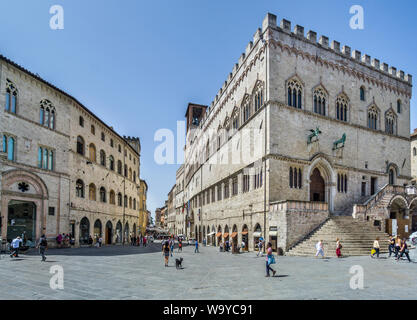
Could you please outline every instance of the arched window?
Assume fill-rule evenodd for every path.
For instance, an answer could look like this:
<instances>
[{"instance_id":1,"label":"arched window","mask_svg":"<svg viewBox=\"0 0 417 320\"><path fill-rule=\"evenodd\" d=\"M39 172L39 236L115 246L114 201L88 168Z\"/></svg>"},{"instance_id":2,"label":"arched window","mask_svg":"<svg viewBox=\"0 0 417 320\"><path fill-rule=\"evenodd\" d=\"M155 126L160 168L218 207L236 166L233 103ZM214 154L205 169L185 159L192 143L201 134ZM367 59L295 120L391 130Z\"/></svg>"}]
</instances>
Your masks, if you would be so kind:
<instances>
[{"instance_id":1,"label":"arched window","mask_svg":"<svg viewBox=\"0 0 417 320\"><path fill-rule=\"evenodd\" d=\"M111 189L109 196L109 203L113 205L115 204L115 192L112 190Z\"/></svg>"},{"instance_id":2,"label":"arched window","mask_svg":"<svg viewBox=\"0 0 417 320\"><path fill-rule=\"evenodd\" d=\"M124 199L124 207L127 207L128 205L128 198L125 194Z\"/></svg>"},{"instance_id":3,"label":"arched window","mask_svg":"<svg viewBox=\"0 0 417 320\"><path fill-rule=\"evenodd\" d=\"M318 87L318 88L314 90L313 94L313 98L314 108L313 107L314 112L322 115L326 115L326 109L327 95L325 91L322 87Z\"/></svg>"},{"instance_id":4,"label":"arched window","mask_svg":"<svg viewBox=\"0 0 417 320\"><path fill-rule=\"evenodd\" d=\"M105 141L105 135L103 131L101 134L101 140L104 141Z\"/></svg>"},{"instance_id":5,"label":"arched window","mask_svg":"<svg viewBox=\"0 0 417 320\"><path fill-rule=\"evenodd\" d=\"M133 209L136 210L136 199L133 199Z\"/></svg>"},{"instance_id":6,"label":"arched window","mask_svg":"<svg viewBox=\"0 0 417 320\"><path fill-rule=\"evenodd\" d=\"M106 202L106 191L104 187L101 187L100 190L100 201L104 203Z\"/></svg>"},{"instance_id":7,"label":"arched window","mask_svg":"<svg viewBox=\"0 0 417 320\"><path fill-rule=\"evenodd\" d=\"M80 116L79 119L79 125L82 127L84 127L84 120L82 116Z\"/></svg>"},{"instance_id":8,"label":"arched window","mask_svg":"<svg viewBox=\"0 0 417 320\"><path fill-rule=\"evenodd\" d=\"M129 209L132 209L132 199L133 198L129 197Z\"/></svg>"},{"instance_id":9,"label":"arched window","mask_svg":"<svg viewBox=\"0 0 417 320\"><path fill-rule=\"evenodd\" d=\"M379 112L376 106L374 105L368 109L368 128L375 130L378 130L379 114Z\"/></svg>"},{"instance_id":10,"label":"arched window","mask_svg":"<svg viewBox=\"0 0 417 320\"><path fill-rule=\"evenodd\" d=\"M102 166L106 166L106 155L104 150L100 150L100 163Z\"/></svg>"},{"instance_id":11,"label":"arched window","mask_svg":"<svg viewBox=\"0 0 417 320\"><path fill-rule=\"evenodd\" d=\"M43 169L52 171L54 167L54 151L48 149L43 147L39 147L38 152L38 167Z\"/></svg>"},{"instance_id":12,"label":"arched window","mask_svg":"<svg viewBox=\"0 0 417 320\"><path fill-rule=\"evenodd\" d=\"M132 174L132 170L130 167L129 169L128 173L129 172L128 176L129 180L133 180Z\"/></svg>"},{"instance_id":13,"label":"arched window","mask_svg":"<svg viewBox=\"0 0 417 320\"><path fill-rule=\"evenodd\" d=\"M360 99L361 101L365 101L365 89L362 85L362 87L360 87Z\"/></svg>"},{"instance_id":14,"label":"arched window","mask_svg":"<svg viewBox=\"0 0 417 320\"><path fill-rule=\"evenodd\" d=\"M133 171L133 181L136 182L136 173L137 172Z\"/></svg>"},{"instance_id":15,"label":"arched window","mask_svg":"<svg viewBox=\"0 0 417 320\"><path fill-rule=\"evenodd\" d=\"M287 87L287 91L288 105L300 109L302 109L302 93L303 89L301 83L295 78L288 81Z\"/></svg>"},{"instance_id":16,"label":"arched window","mask_svg":"<svg viewBox=\"0 0 417 320\"><path fill-rule=\"evenodd\" d=\"M96 162L96 148L94 144L92 142L89 146L89 158L91 162Z\"/></svg>"},{"instance_id":17,"label":"arched window","mask_svg":"<svg viewBox=\"0 0 417 320\"><path fill-rule=\"evenodd\" d=\"M260 81L259 80L254 89L253 96L254 102L253 100L254 105L254 109L256 113L263 105L264 103L264 93L263 83Z\"/></svg>"},{"instance_id":18,"label":"arched window","mask_svg":"<svg viewBox=\"0 0 417 320\"><path fill-rule=\"evenodd\" d=\"M16 114L17 106L17 89L15 85L8 79L6 81L6 89L5 110Z\"/></svg>"},{"instance_id":19,"label":"arched window","mask_svg":"<svg viewBox=\"0 0 417 320\"><path fill-rule=\"evenodd\" d=\"M93 125L91 125L91 134L95 135L95 126Z\"/></svg>"},{"instance_id":20,"label":"arched window","mask_svg":"<svg viewBox=\"0 0 417 320\"><path fill-rule=\"evenodd\" d=\"M397 118L395 114L392 110L388 110L385 114L385 132L389 134L396 134L396 118Z\"/></svg>"},{"instance_id":21,"label":"arched window","mask_svg":"<svg viewBox=\"0 0 417 320\"><path fill-rule=\"evenodd\" d=\"M14 161L15 159L15 139L12 137L5 135L3 135L3 152L7 154L7 159L10 161Z\"/></svg>"},{"instance_id":22,"label":"arched window","mask_svg":"<svg viewBox=\"0 0 417 320\"><path fill-rule=\"evenodd\" d=\"M347 122L348 120L348 107L349 101L346 95L342 94L338 96L336 100L336 118L339 120Z\"/></svg>"},{"instance_id":23,"label":"arched window","mask_svg":"<svg viewBox=\"0 0 417 320\"><path fill-rule=\"evenodd\" d=\"M239 128L239 110L235 107L232 114L232 123L233 133L237 131Z\"/></svg>"},{"instance_id":24,"label":"arched window","mask_svg":"<svg viewBox=\"0 0 417 320\"><path fill-rule=\"evenodd\" d=\"M397 112L399 115L402 111L402 107L401 100L397 100Z\"/></svg>"},{"instance_id":25,"label":"arched window","mask_svg":"<svg viewBox=\"0 0 417 320\"><path fill-rule=\"evenodd\" d=\"M124 166L124 176L127 177L128 175L128 171L126 163Z\"/></svg>"},{"instance_id":26,"label":"arched window","mask_svg":"<svg viewBox=\"0 0 417 320\"><path fill-rule=\"evenodd\" d=\"M294 183L293 178L293 171L292 167L290 167L289 176L289 184L290 188L293 188L293 181Z\"/></svg>"},{"instance_id":27,"label":"arched window","mask_svg":"<svg viewBox=\"0 0 417 320\"><path fill-rule=\"evenodd\" d=\"M109 166L110 170L114 171L115 167L114 169L114 159L112 155L110 155L109 160Z\"/></svg>"},{"instance_id":28,"label":"arched window","mask_svg":"<svg viewBox=\"0 0 417 320\"><path fill-rule=\"evenodd\" d=\"M51 129L55 129L55 122L56 114L55 109L51 102L52 101L46 100L48 99L43 99L40 103L40 124L41 124Z\"/></svg>"},{"instance_id":29,"label":"arched window","mask_svg":"<svg viewBox=\"0 0 417 320\"><path fill-rule=\"evenodd\" d=\"M121 208L122 204L122 194L120 193L118 193L118 206L120 206Z\"/></svg>"},{"instance_id":30,"label":"arched window","mask_svg":"<svg viewBox=\"0 0 417 320\"><path fill-rule=\"evenodd\" d=\"M120 174L121 176L122 172L122 162L119 160L118 159L117 166L117 170L118 174Z\"/></svg>"},{"instance_id":31,"label":"arched window","mask_svg":"<svg viewBox=\"0 0 417 320\"><path fill-rule=\"evenodd\" d=\"M250 95L246 94L244 99L243 100L242 104L241 109L243 113L242 123L245 123L251 116L251 106L249 96Z\"/></svg>"},{"instance_id":32,"label":"arched window","mask_svg":"<svg viewBox=\"0 0 417 320\"><path fill-rule=\"evenodd\" d=\"M80 198L84 198L84 182L82 180L78 179L76 182L76 196Z\"/></svg>"},{"instance_id":33,"label":"arched window","mask_svg":"<svg viewBox=\"0 0 417 320\"><path fill-rule=\"evenodd\" d=\"M97 201L96 200L96 188L94 184L92 182L89 186L89 200Z\"/></svg>"},{"instance_id":34,"label":"arched window","mask_svg":"<svg viewBox=\"0 0 417 320\"><path fill-rule=\"evenodd\" d=\"M84 151L85 147L84 146L84 139L80 136L78 136L77 139L77 153L81 155L84 155Z\"/></svg>"},{"instance_id":35,"label":"arched window","mask_svg":"<svg viewBox=\"0 0 417 320\"><path fill-rule=\"evenodd\" d=\"M392 167L389 171L389 183L390 185L394 185L395 183L395 172L393 168Z\"/></svg>"}]
</instances>

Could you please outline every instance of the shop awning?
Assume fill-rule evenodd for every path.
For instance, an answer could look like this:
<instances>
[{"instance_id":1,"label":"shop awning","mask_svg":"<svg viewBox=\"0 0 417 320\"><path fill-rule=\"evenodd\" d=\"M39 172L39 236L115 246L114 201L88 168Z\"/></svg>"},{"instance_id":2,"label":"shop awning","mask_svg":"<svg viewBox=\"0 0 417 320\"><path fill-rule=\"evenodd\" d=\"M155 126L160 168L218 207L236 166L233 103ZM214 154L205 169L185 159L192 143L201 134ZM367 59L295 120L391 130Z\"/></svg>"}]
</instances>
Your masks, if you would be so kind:
<instances>
[{"instance_id":1,"label":"shop awning","mask_svg":"<svg viewBox=\"0 0 417 320\"><path fill-rule=\"evenodd\" d=\"M221 232L218 232L216 235L216 237L221 237L222 233L221 235Z\"/></svg>"},{"instance_id":2,"label":"shop awning","mask_svg":"<svg viewBox=\"0 0 417 320\"><path fill-rule=\"evenodd\" d=\"M247 235L248 233L247 229L246 231L242 231L242 235Z\"/></svg>"},{"instance_id":3,"label":"shop awning","mask_svg":"<svg viewBox=\"0 0 417 320\"><path fill-rule=\"evenodd\" d=\"M279 231L269 231L269 236L277 236L278 232Z\"/></svg>"},{"instance_id":4,"label":"shop awning","mask_svg":"<svg viewBox=\"0 0 417 320\"><path fill-rule=\"evenodd\" d=\"M229 237L229 233L224 233L223 237L225 238Z\"/></svg>"},{"instance_id":5,"label":"shop awning","mask_svg":"<svg viewBox=\"0 0 417 320\"><path fill-rule=\"evenodd\" d=\"M253 235L254 238L258 238L261 237L261 232L254 232Z\"/></svg>"},{"instance_id":6,"label":"shop awning","mask_svg":"<svg viewBox=\"0 0 417 320\"><path fill-rule=\"evenodd\" d=\"M231 235L231 238L235 238L236 237L238 233L237 232L233 232Z\"/></svg>"}]
</instances>

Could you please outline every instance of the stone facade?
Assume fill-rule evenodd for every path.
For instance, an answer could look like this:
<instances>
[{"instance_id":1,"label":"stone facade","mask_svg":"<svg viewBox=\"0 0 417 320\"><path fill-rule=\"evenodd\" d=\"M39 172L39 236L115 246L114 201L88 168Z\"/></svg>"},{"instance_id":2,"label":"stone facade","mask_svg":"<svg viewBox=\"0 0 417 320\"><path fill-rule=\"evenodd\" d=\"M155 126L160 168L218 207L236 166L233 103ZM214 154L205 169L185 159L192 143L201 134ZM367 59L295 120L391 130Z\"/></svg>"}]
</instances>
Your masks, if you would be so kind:
<instances>
[{"instance_id":1,"label":"stone facade","mask_svg":"<svg viewBox=\"0 0 417 320\"><path fill-rule=\"evenodd\" d=\"M176 219L175 200L176 200L175 196L176 192L176 185L174 185L168 194L167 207L167 229L170 235L171 234L175 234L176 232L176 226L175 228Z\"/></svg>"},{"instance_id":2,"label":"stone facade","mask_svg":"<svg viewBox=\"0 0 417 320\"><path fill-rule=\"evenodd\" d=\"M34 243L43 233L52 241L58 233L73 233L77 245L87 242L90 235L94 238L102 236L107 244L128 240L129 235L137 234L139 219L140 143L138 138L122 137L114 131L74 98L2 56L0 62L0 106L2 145L0 159L0 185L1 195L2 237L9 240L8 230L29 229L33 227L20 225L22 216L13 220L7 213L21 212L27 216L27 210L34 210L35 228L31 237ZM11 149L10 138L14 139L13 155L7 154ZM28 190L22 190L19 185L28 185ZM122 200L126 198L126 202L118 203L119 193ZM12 107L14 96L17 102L16 108ZM122 171L118 172L118 160L122 166Z\"/></svg>"},{"instance_id":3,"label":"stone facade","mask_svg":"<svg viewBox=\"0 0 417 320\"><path fill-rule=\"evenodd\" d=\"M222 241L233 239L235 244L240 244L243 238L251 250L260 236L277 243L277 247L285 251L301 238L320 224L326 215L352 215L354 203L361 203L388 184L403 185L410 180L410 106L412 77L384 64L346 46L340 49L340 43L323 36L318 41L315 31L309 31L306 38L303 27L297 25L292 33L290 22L284 19L278 27L275 15L268 14L254 36L210 106L189 104L186 112L187 126L184 171L184 202L190 204L186 220L189 227L187 235L201 240L209 235L208 243L217 244ZM276 210L273 204L284 201L299 201L300 212ZM305 202L318 202L327 204L326 208L307 205L309 212L316 215L316 220L305 216ZM310 220L308 227L302 225Z\"/></svg>"},{"instance_id":4,"label":"stone facade","mask_svg":"<svg viewBox=\"0 0 417 320\"><path fill-rule=\"evenodd\" d=\"M150 220L148 216L148 212L146 203L147 199L147 193L148 187L146 181L141 179L140 181L139 210L139 225L140 231L139 229L140 234L145 235L146 233L146 229L149 224Z\"/></svg>"},{"instance_id":5,"label":"stone facade","mask_svg":"<svg viewBox=\"0 0 417 320\"><path fill-rule=\"evenodd\" d=\"M411 168L412 184L417 184L417 129L414 129L413 135L412 133L411 136Z\"/></svg>"}]
</instances>

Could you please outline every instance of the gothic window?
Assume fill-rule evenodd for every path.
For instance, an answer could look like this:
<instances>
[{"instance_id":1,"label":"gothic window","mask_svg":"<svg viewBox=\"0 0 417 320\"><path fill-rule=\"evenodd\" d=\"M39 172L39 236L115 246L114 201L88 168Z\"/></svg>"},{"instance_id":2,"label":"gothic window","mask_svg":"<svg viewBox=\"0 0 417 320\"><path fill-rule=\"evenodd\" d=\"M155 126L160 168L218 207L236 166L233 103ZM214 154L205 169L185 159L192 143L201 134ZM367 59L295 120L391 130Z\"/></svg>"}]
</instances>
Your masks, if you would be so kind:
<instances>
[{"instance_id":1,"label":"gothic window","mask_svg":"<svg viewBox=\"0 0 417 320\"><path fill-rule=\"evenodd\" d=\"M78 136L77 139L77 153L81 155L84 155L84 139L80 136Z\"/></svg>"},{"instance_id":2,"label":"gothic window","mask_svg":"<svg viewBox=\"0 0 417 320\"><path fill-rule=\"evenodd\" d=\"M392 110L389 110L385 115L385 132L389 134L395 134L396 132L396 116Z\"/></svg>"},{"instance_id":3,"label":"gothic window","mask_svg":"<svg viewBox=\"0 0 417 320\"><path fill-rule=\"evenodd\" d=\"M96 200L96 188L94 184L92 182L89 186L89 200L97 201Z\"/></svg>"},{"instance_id":4,"label":"gothic window","mask_svg":"<svg viewBox=\"0 0 417 320\"><path fill-rule=\"evenodd\" d=\"M229 181L226 181L224 187L224 199L230 198L229 197Z\"/></svg>"},{"instance_id":5,"label":"gothic window","mask_svg":"<svg viewBox=\"0 0 417 320\"><path fill-rule=\"evenodd\" d=\"M339 95L336 101L336 118L339 120L347 122L348 120L348 107L349 101L347 97L343 94L342 94L340 95Z\"/></svg>"},{"instance_id":6,"label":"gothic window","mask_svg":"<svg viewBox=\"0 0 417 320\"><path fill-rule=\"evenodd\" d=\"M51 129L55 129L55 123L56 113L55 108L49 100L45 99L40 102L40 124L45 126Z\"/></svg>"},{"instance_id":7,"label":"gothic window","mask_svg":"<svg viewBox=\"0 0 417 320\"><path fill-rule=\"evenodd\" d=\"M105 135L103 131L101 134L101 140L104 141L105 141Z\"/></svg>"},{"instance_id":8,"label":"gothic window","mask_svg":"<svg viewBox=\"0 0 417 320\"><path fill-rule=\"evenodd\" d=\"M127 177L128 177L128 169L126 163L124 166L124 176Z\"/></svg>"},{"instance_id":9,"label":"gothic window","mask_svg":"<svg viewBox=\"0 0 417 320\"><path fill-rule=\"evenodd\" d=\"M136 173L137 172L133 171L133 181L136 182Z\"/></svg>"},{"instance_id":10,"label":"gothic window","mask_svg":"<svg viewBox=\"0 0 417 320\"><path fill-rule=\"evenodd\" d=\"M347 187L348 181L347 176L346 174L338 173L337 178L337 191L341 193L347 193Z\"/></svg>"},{"instance_id":11,"label":"gothic window","mask_svg":"<svg viewBox=\"0 0 417 320\"><path fill-rule=\"evenodd\" d=\"M52 171L54 168L54 151L44 147L39 147L38 150L38 167L43 169Z\"/></svg>"},{"instance_id":12,"label":"gothic window","mask_svg":"<svg viewBox=\"0 0 417 320\"><path fill-rule=\"evenodd\" d=\"M326 109L327 95L324 90L324 89L320 87L316 89L315 89L313 93L314 112L318 114L325 115L326 115Z\"/></svg>"},{"instance_id":13,"label":"gothic window","mask_svg":"<svg viewBox=\"0 0 417 320\"><path fill-rule=\"evenodd\" d=\"M215 196L215 188L214 186L211 190L211 198L212 202L215 202L216 201Z\"/></svg>"},{"instance_id":14,"label":"gothic window","mask_svg":"<svg viewBox=\"0 0 417 320\"><path fill-rule=\"evenodd\" d=\"M14 161L15 159L15 138L11 137L12 136L3 135L3 152L7 154L7 159L10 161Z\"/></svg>"},{"instance_id":15,"label":"gothic window","mask_svg":"<svg viewBox=\"0 0 417 320\"><path fill-rule=\"evenodd\" d=\"M217 199L218 201L222 199L222 185L220 184L218 184L217 189Z\"/></svg>"},{"instance_id":16,"label":"gothic window","mask_svg":"<svg viewBox=\"0 0 417 320\"><path fill-rule=\"evenodd\" d=\"M302 109L302 94L303 88L301 84L298 80L294 78L294 79L290 80L288 83L287 87L288 105L299 109Z\"/></svg>"},{"instance_id":17,"label":"gothic window","mask_svg":"<svg viewBox=\"0 0 417 320\"><path fill-rule=\"evenodd\" d=\"M106 166L106 155L104 150L100 150L100 163L102 166Z\"/></svg>"},{"instance_id":18,"label":"gothic window","mask_svg":"<svg viewBox=\"0 0 417 320\"><path fill-rule=\"evenodd\" d=\"M120 193L118 193L118 206L120 206L121 208L122 204L122 194Z\"/></svg>"},{"instance_id":19,"label":"gothic window","mask_svg":"<svg viewBox=\"0 0 417 320\"><path fill-rule=\"evenodd\" d=\"M129 209L132 209L132 197L129 197Z\"/></svg>"},{"instance_id":20,"label":"gothic window","mask_svg":"<svg viewBox=\"0 0 417 320\"><path fill-rule=\"evenodd\" d=\"M360 99L361 101L365 101L365 89L362 85L362 87L360 87Z\"/></svg>"},{"instance_id":21,"label":"gothic window","mask_svg":"<svg viewBox=\"0 0 417 320\"><path fill-rule=\"evenodd\" d=\"M290 167L289 178L289 184L290 188L299 189L303 188L302 187L302 171L300 168L296 168Z\"/></svg>"},{"instance_id":22,"label":"gothic window","mask_svg":"<svg viewBox=\"0 0 417 320\"><path fill-rule=\"evenodd\" d=\"M107 202L106 201L106 191L104 187L101 187L100 190L100 201L103 203Z\"/></svg>"},{"instance_id":23,"label":"gothic window","mask_svg":"<svg viewBox=\"0 0 417 320\"><path fill-rule=\"evenodd\" d=\"M78 179L76 182L76 196L80 198L84 198L84 184L82 180Z\"/></svg>"},{"instance_id":24,"label":"gothic window","mask_svg":"<svg viewBox=\"0 0 417 320\"><path fill-rule=\"evenodd\" d=\"M109 160L109 167L111 171L114 171L115 167L114 169L114 159L112 155L110 155Z\"/></svg>"},{"instance_id":25,"label":"gothic window","mask_svg":"<svg viewBox=\"0 0 417 320\"><path fill-rule=\"evenodd\" d=\"M245 123L250 118L251 114L251 106L250 102L249 95L246 94L244 99L243 100L241 110L242 108L243 116L242 123Z\"/></svg>"},{"instance_id":26,"label":"gothic window","mask_svg":"<svg viewBox=\"0 0 417 320\"><path fill-rule=\"evenodd\" d=\"M401 100L397 100L397 112L399 115L402 111L402 107Z\"/></svg>"},{"instance_id":27,"label":"gothic window","mask_svg":"<svg viewBox=\"0 0 417 320\"><path fill-rule=\"evenodd\" d=\"M119 143L118 148L119 153L121 153L121 145Z\"/></svg>"},{"instance_id":28,"label":"gothic window","mask_svg":"<svg viewBox=\"0 0 417 320\"><path fill-rule=\"evenodd\" d=\"M89 158L91 162L96 162L96 148L94 144L92 142L89 146Z\"/></svg>"},{"instance_id":29,"label":"gothic window","mask_svg":"<svg viewBox=\"0 0 417 320\"><path fill-rule=\"evenodd\" d=\"M110 146L113 147L114 147L114 143L113 139L110 139Z\"/></svg>"},{"instance_id":30,"label":"gothic window","mask_svg":"<svg viewBox=\"0 0 417 320\"><path fill-rule=\"evenodd\" d=\"M245 193L249 191L250 176L245 174L244 173L242 181L243 183L243 187L242 191Z\"/></svg>"},{"instance_id":31,"label":"gothic window","mask_svg":"<svg viewBox=\"0 0 417 320\"><path fill-rule=\"evenodd\" d=\"M236 132L239 128L239 110L236 108L235 108L232 114L232 124L233 132Z\"/></svg>"},{"instance_id":32,"label":"gothic window","mask_svg":"<svg viewBox=\"0 0 417 320\"><path fill-rule=\"evenodd\" d=\"M17 104L17 89L15 85L9 80L7 78L6 83L6 93L5 106L5 110L16 114Z\"/></svg>"},{"instance_id":33,"label":"gothic window","mask_svg":"<svg viewBox=\"0 0 417 320\"><path fill-rule=\"evenodd\" d=\"M374 105L368 109L368 128L375 130L378 130L379 114L379 112L376 106Z\"/></svg>"},{"instance_id":34,"label":"gothic window","mask_svg":"<svg viewBox=\"0 0 417 320\"><path fill-rule=\"evenodd\" d=\"M133 209L136 210L136 199L133 199Z\"/></svg>"},{"instance_id":35,"label":"gothic window","mask_svg":"<svg viewBox=\"0 0 417 320\"><path fill-rule=\"evenodd\" d=\"M393 168L392 167L389 171L389 183L390 185L394 185L395 183L395 172Z\"/></svg>"},{"instance_id":36,"label":"gothic window","mask_svg":"<svg viewBox=\"0 0 417 320\"><path fill-rule=\"evenodd\" d=\"M122 172L122 162L119 160L118 159L117 166L117 170L118 174L120 174L121 176Z\"/></svg>"},{"instance_id":37,"label":"gothic window","mask_svg":"<svg viewBox=\"0 0 417 320\"><path fill-rule=\"evenodd\" d=\"M130 167L128 171L128 176L129 180L133 180L132 173L132 171Z\"/></svg>"},{"instance_id":38,"label":"gothic window","mask_svg":"<svg viewBox=\"0 0 417 320\"><path fill-rule=\"evenodd\" d=\"M128 205L128 198L125 194L124 199L124 207L126 207L127 209Z\"/></svg>"},{"instance_id":39,"label":"gothic window","mask_svg":"<svg viewBox=\"0 0 417 320\"><path fill-rule=\"evenodd\" d=\"M254 109L255 113L263 106L264 102L264 94L263 83L259 81L258 82L256 86L255 86L253 94L254 104Z\"/></svg>"},{"instance_id":40,"label":"gothic window","mask_svg":"<svg viewBox=\"0 0 417 320\"><path fill-rule=\"evenodd\" d=\"M115 192L112 190L111 189L109 196L109 203L113 205L115 204Z\"/></svg>"},{"instance_id":41,"label":"gothic window","mask_svg":"<svg viewBox=\"0 0 417 320\"><path fill-rule=\"evenodd\" d=\"M238 194L238 178L236 177L235 176L232 180L232 195L234 196Z\"/></svg>"}]
</instances>

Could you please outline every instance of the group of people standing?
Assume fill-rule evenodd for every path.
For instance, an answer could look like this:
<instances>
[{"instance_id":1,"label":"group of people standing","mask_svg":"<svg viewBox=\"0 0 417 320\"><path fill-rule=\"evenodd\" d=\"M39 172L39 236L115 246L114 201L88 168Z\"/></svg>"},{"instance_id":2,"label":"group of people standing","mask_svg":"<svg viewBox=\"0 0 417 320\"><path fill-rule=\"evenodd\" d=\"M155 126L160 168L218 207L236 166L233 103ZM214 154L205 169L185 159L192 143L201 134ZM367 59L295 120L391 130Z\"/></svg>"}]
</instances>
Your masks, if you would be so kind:
<instances>
[{"instance_id":1,"label":"group of people standing","mask_svg":"<svg viewBox=\"0 0 417 320\"><path fill-rule=\"evenodd\" d=\"M130 245L133 246L139 246L141 245L145 247L147 246L147 237L145 236L140 235L136 236L131 235L130 238Z\"/></svg>"},{"instance_id":2,"label":"group of people standing","mask_svg":"<svg viewBox=\"0 0 417 320\"><path fill-rule=\"evenodd\" d=\"M57 248L67 248L75 245L75 239L72 234L68 233L67 234L63 233L62 234L58 234L56 238L57 246Z\"/></svg>"},{"instance_id":3,"label":"group of people standing","mask_svg":"<svg viewBox=\"0 0 417 320\"><path fill-rule=\"evenodd\" d=\"M409 251L408 246L406 242L406 238L401 239L398 235L396 237L391 235L390 236L389 252L389 256L390 258L394 252L394 254L397 262L398 261L403 257L401 256L405 255L406 256L409 262L411 262L411 260L409 256ZM379 254L379 249L378 251L378 256Z\"/></svg>"}]
</instances>

